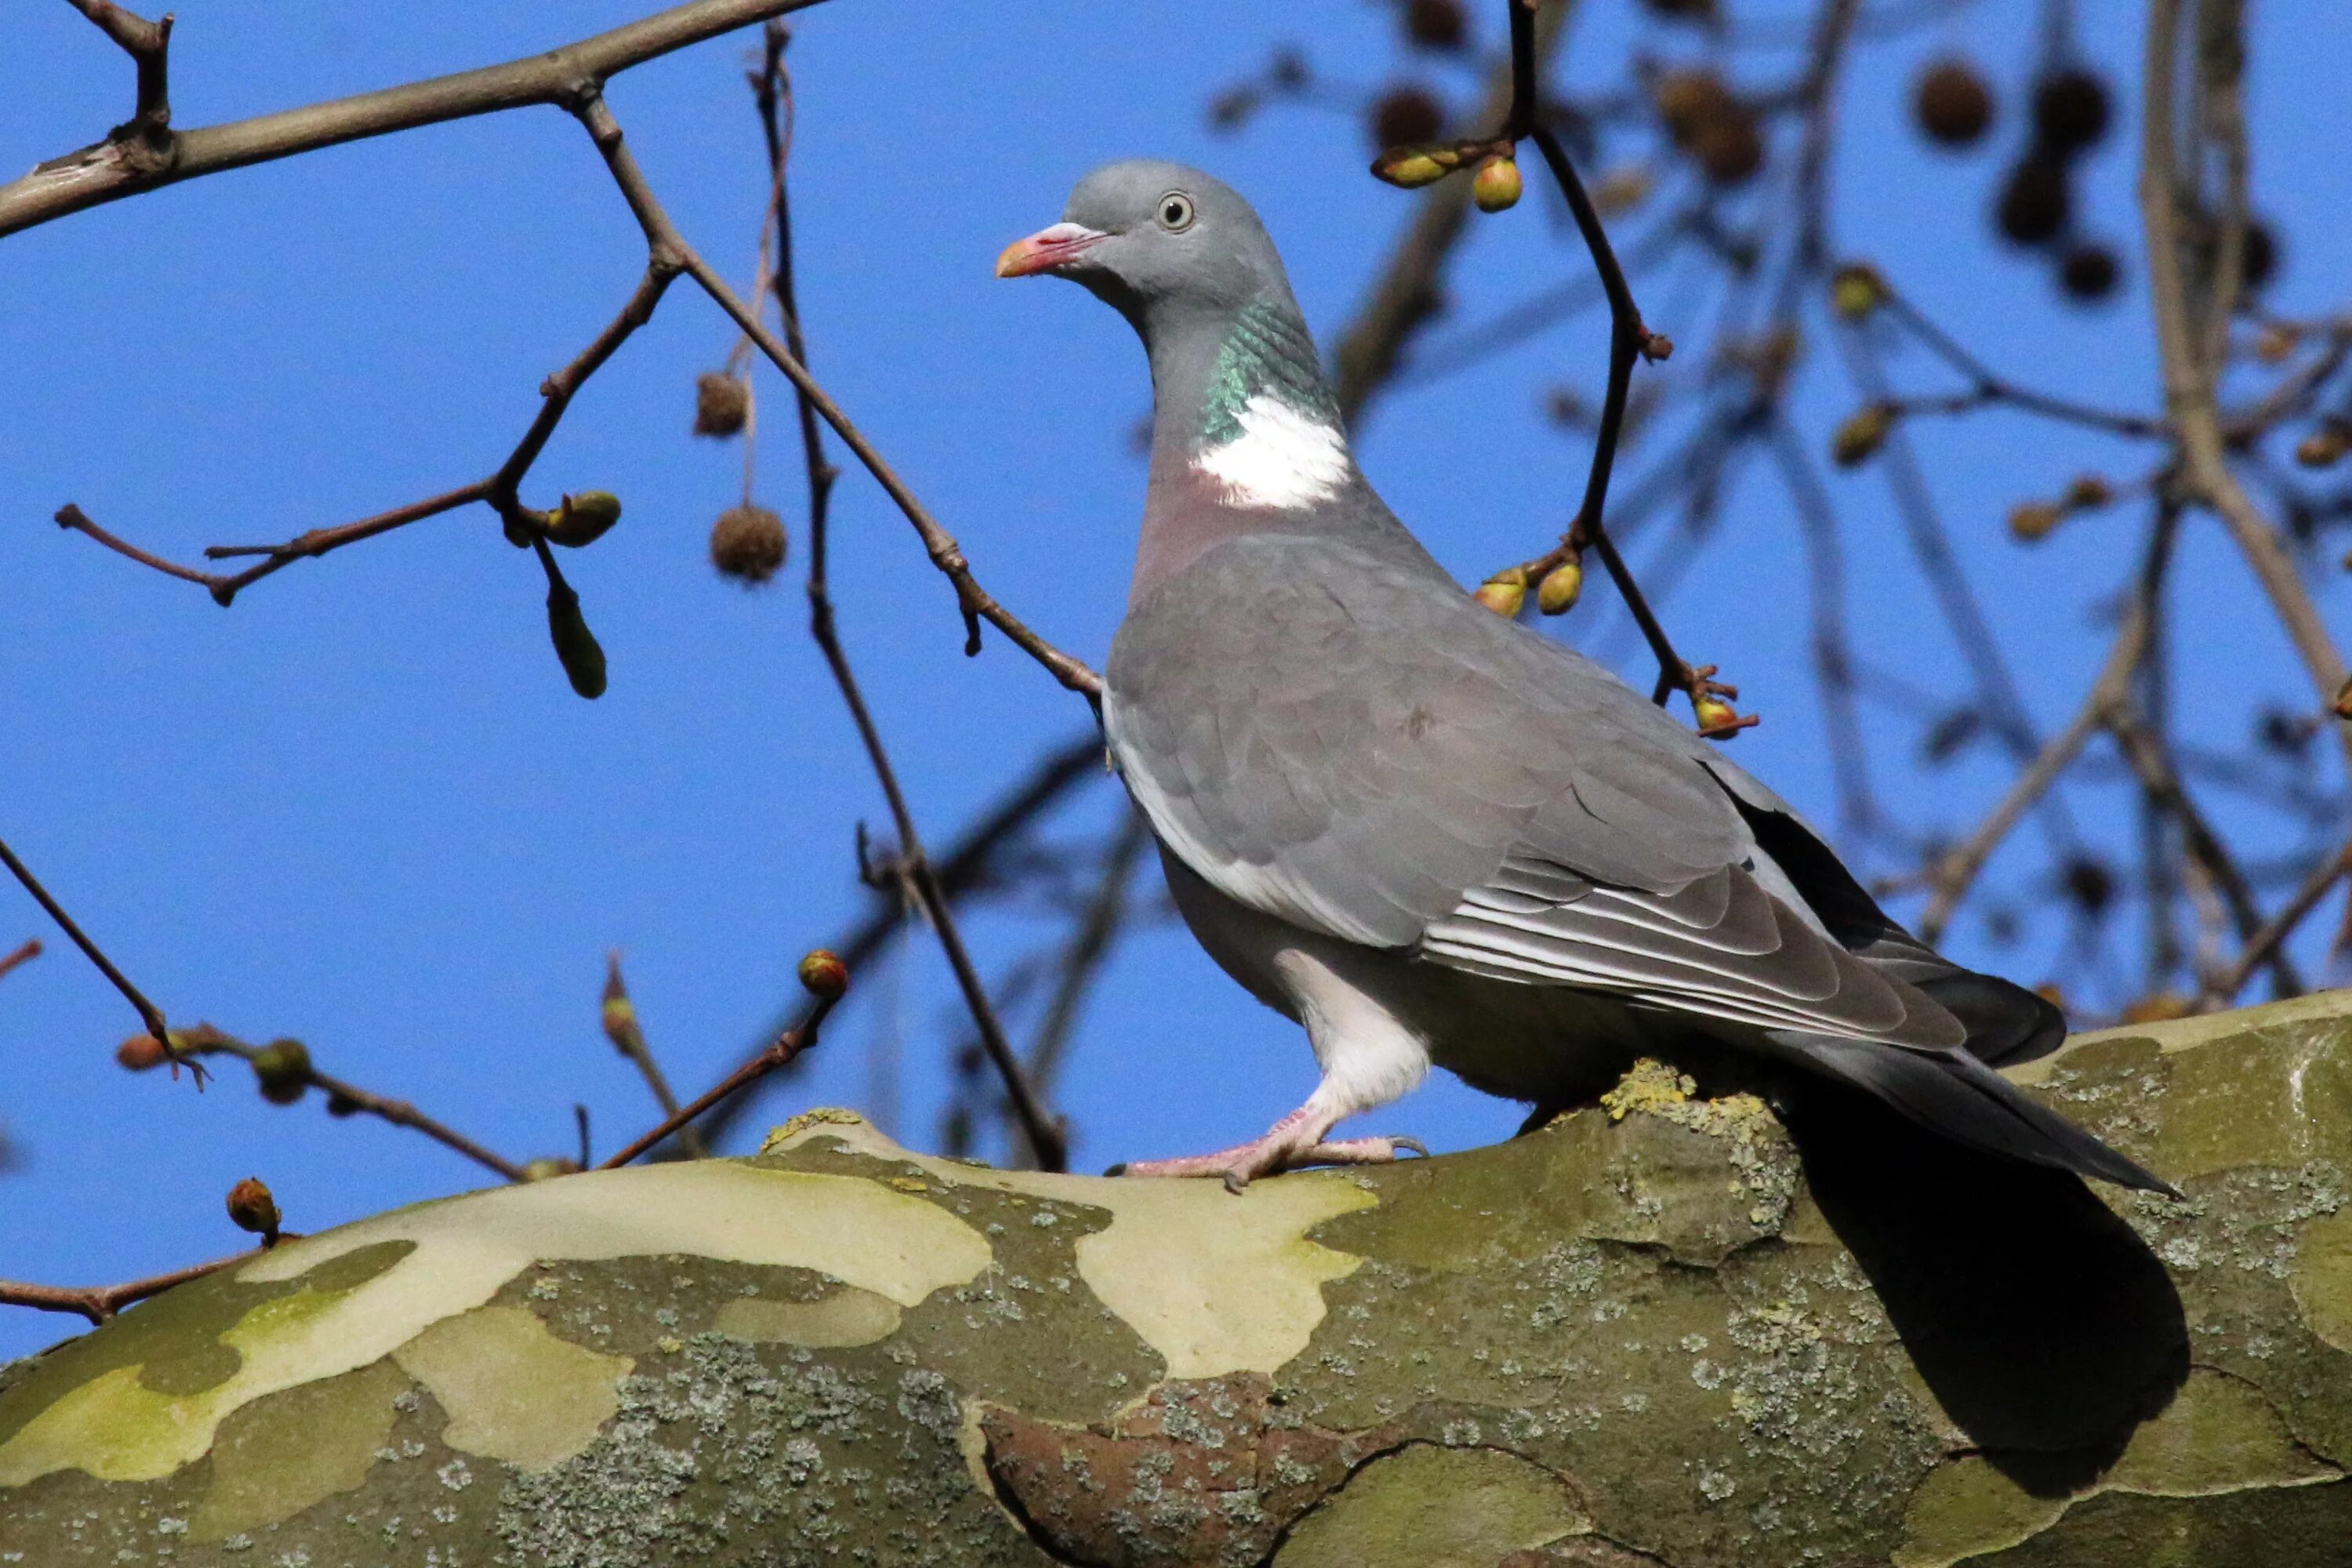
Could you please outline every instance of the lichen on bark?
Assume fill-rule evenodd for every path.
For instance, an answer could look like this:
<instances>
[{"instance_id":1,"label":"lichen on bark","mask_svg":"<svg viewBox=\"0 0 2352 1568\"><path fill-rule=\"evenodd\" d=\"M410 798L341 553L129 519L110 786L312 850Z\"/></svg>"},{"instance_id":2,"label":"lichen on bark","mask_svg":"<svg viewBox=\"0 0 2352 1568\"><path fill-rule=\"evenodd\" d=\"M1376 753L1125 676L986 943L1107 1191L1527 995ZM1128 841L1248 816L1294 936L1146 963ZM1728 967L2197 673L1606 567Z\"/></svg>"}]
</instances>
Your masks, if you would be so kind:
<instances>
[{"instance_id":1,"label":"lichen on bark","mask_svg":"<svg viewBox=\"0 0 2352 1568\"><path fill-rule=\"evenodd\" d=\"M1381 1170L1282 1176L1234 1198L1217 1186L1003 1173L907 1152L846 1112L796 1119L753 1158L576 1177L425 1204L309 1239L170 1293L0 1375L0 1563L341 1565L1005 1564L1767 1568L1781 1564L2304 1565L2352 1560L2352 999L2326 996L2087 1037L2020 1075L2031 1089L2182 1186L2186 1203L2106 1190L1959 1153L1826 1088L1796 1092L1774 1111L1646 1063L1598 1104L1503 1145Z\"/></svg>"}]
</instances>

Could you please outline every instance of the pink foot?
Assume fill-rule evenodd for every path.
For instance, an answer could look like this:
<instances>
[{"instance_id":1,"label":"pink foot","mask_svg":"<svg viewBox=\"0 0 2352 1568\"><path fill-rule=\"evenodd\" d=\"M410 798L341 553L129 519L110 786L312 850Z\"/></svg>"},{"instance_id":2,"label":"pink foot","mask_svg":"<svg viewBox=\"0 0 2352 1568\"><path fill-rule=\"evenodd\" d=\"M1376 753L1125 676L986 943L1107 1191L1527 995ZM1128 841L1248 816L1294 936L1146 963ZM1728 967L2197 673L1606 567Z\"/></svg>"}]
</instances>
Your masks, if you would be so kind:
<instances>
[{"instance_id":1,"label":"pink foot","mask_svg":"<svg viewBox=\"0 0 2352 1568\"><path fill-rule=\"evenodd\" d=\"M1221 1177L1229 1191L1240 1194L1254 1178L1316 1165L1391 1163L1406 1150L1426 1158L1428 1151L1419 1141L1406 1137L1366 1137L1333 1142L1306 1139L1302 1129L1286 1121L1252 1142L1202 1155L1127 1163L1111 1167L1108 1174L1139 1177Z\"/></svg>"}]
</instances>

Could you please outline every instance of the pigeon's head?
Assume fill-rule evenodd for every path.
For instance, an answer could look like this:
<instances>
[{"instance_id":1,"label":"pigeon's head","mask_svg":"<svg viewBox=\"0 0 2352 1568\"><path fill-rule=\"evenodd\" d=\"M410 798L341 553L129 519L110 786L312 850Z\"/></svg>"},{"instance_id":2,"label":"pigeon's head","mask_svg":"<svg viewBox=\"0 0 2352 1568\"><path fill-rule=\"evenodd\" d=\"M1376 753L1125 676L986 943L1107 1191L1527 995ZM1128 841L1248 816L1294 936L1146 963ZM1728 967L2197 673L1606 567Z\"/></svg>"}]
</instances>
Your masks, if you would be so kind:
<instances>
[{"instance_id":1,"label":"pigeon's head","mask_svg":"<svg viewBox=\"0 0 2352 1568\"><path fill-rule=\"evenodd\" d=\"M1244 199L1219 180L1188 166L1155 160L1130 160L1108 164L1086 175L1072 191L1061 221L1012 245L997 258L996 274L1005 278L1049 274L1076 280L1119 310L1140 329L1166 318L1226 317L1274 291L1287 300L1288 290L1278 256L1259 218Z\"/></svg>"}]
</instances>

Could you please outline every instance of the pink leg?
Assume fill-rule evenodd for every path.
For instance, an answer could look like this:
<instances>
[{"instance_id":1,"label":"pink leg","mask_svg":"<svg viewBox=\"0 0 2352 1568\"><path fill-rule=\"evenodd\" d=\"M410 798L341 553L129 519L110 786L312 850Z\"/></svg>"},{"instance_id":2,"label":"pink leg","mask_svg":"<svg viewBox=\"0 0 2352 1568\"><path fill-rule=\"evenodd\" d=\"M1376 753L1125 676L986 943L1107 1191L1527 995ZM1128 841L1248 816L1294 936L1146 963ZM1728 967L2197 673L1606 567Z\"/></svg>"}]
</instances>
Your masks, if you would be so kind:
<instances>
[{"instance_id":1,"label":"pink leg","mask_svg":"<svg viewBox=\"0 0 2352 1568\"><path fill-rule=\"evenodd\" d=\"M1426 1156L1427 1149L1414 1139L1397 1137L1369 1137L1327 1142L1325 1136L1339 1119L1310 1103L1294 1110L1256 1140L1206 1154L1160 1160L1133 1162L1112 1167L1109 1174L1152 1177L1221 1177L1229 1190L1239 1194L1254 1178L1317 1164L1361 1164L1392 1163L1404 1149Z\"/></svg>"}]
</instances>

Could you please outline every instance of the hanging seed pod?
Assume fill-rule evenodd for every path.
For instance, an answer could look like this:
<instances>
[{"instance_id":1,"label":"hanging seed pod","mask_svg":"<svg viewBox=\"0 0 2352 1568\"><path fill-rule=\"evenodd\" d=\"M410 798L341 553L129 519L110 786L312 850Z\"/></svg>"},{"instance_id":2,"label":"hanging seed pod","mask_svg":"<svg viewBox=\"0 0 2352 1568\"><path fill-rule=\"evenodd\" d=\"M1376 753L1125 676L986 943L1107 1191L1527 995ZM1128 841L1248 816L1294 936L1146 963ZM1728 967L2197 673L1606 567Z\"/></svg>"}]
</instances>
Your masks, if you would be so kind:
<instances>
[{"instance_id":1,"label":"hanging seed pod","mask_svg":"<svg viewBox=\"0 0 2352 1568\"><path fill-rule=\"evenodd\" d=\"M2100 76L2081 68L2067 68L2043 78L2036 86L2033 107L2034 130L2038 144L2054 153L2067 157L2089 148L2104 138L2111 118L2110 94Z\"/></svg>"},{"instance_id":2,"label":"hanging seed pod","mask_svg":"<svg viewBox=\"0 0 2352 1568\"><path fill-rule=\"evenodd\" d=\"M705 373L697 377L696 415L692 429L696 436L724 439L740 434L747 423L751 406L751 391L747 381L722 370Z\"/></svg>"},{"instance_id":3,"label":"hanging seed pod","mask_svg":"<svg viewBox=\"0 0 2352 1568\"><path fill-rule=\"evenodd\" d=\"M1373 103L1369 127L1376 151L1431 142L1438 139L1444 128L1444 110L1439 100L1426 89L1413 84L1391 89Z\"/></svg>"},{"instance_id":4,"label":"hanging seed pod","mask_svg":"<svg viewBox=\"0 0 2352 1568\"><path fill-rule=\"evenodd\" d=\"M2087 303L2103 300L2113 294L2120 279L2120 267L2114 251L2095 243L2083 243L2069 249L2062 258L2058 273L2062 288L2070 299Z\"/></svg>"},{"instance_id":5,"label":"hanging seed pod","mask_svg":"<svg viewBox=\"0 0 2352 1568\"><path fill-rule=\"evenodd\" d=\"M1407 41L1415 47L1442 52L1458 51L1466 46L1468 36L1467 18L1460 0L1407 0L1402 17Z\"/></svg>"},{"instance_id":6,"label":"hanging seed pod","mask_svg":"<svg viewBox=\"0 0 2352 1568\"><path fill-rule=\"evenodd\" d=\"M577 594L565 585L551 583L546 604L551 641L572 687L582 699L597 700L607 689L607 671L604 653L582 615Z\"/></svg>"},{"instance_id":7,"label":"hanging seed pod","mask_svg":"<svg viewBox=\"0 0 2352 1568\"><path fill-rule=\"evenodd\" d=\"M1920 129L1933 141L1947 147L1966 147L1978 142L1990 126L1994 114L1994 100L1984 79L1968 61L1949 58L1935 64L1921 75L1915 89L1914 113Z\"/></svg>"},{"instance_id":8,"label":"hanging seed pod","mask_svg":"<svg viewBox=\"0 0 2352 1568\"><path fill-rule=\"evenodd\" d=\"M788 540L781 516L769 509L745 504L725 510L714 522L709 543L711 563L720 574L751 586L766 583L782 566L787 555Z\"/></svg>"},{"instance_id":9,"label":"hanging seed pod","mask_svg":"<svg viewBox=\"0 0 2352 1568\"><path fill-rule=\"evenodd\" d=\"M2072 206L2065 166L2054 158L2039 153L2028 154L2012 168L1996 204L1995 221L2001 235L2012 244L2030 247L2048 243L2066 226Z\"/></svg>"}]
</instances>

